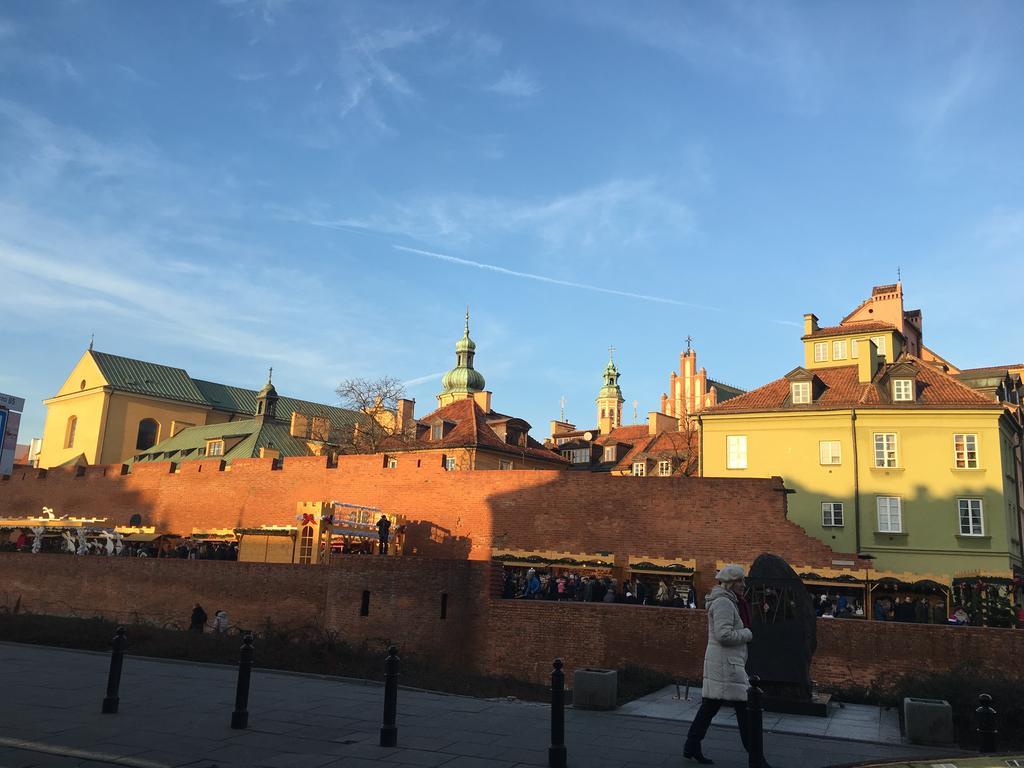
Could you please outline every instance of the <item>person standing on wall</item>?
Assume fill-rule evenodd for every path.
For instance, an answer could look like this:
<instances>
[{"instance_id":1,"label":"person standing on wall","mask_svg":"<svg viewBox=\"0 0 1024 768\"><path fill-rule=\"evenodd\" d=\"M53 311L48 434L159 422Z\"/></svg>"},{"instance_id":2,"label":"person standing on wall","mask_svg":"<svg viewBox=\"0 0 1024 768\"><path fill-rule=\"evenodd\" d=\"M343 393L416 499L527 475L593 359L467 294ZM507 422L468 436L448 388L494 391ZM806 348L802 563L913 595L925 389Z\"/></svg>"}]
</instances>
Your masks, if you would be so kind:
<instances>
[{"instance_id":1,"label":"person standing on wall","mask_svg":"<svg viewBox=\"0 0 1024 768\"><path fill-rule=\"evenodd\" d=\"M705 656L701 706L688 732L684 748L684 758L706 765L714 763L703 754L701 745L713 718L725 703L734 708L744 750L748 748L748 723L747 700L749 681L745 668L747 657L747 645L753 638L749 607L743 597L745 573L741 566L729 563L716 574L717 583L705 600L708 625L708 643ZM762 768L769 768L767 761L762 761Z\"/></svg>"},{"instance_id":2,"label":"person standing on wall","mask_svg":"<svg viewBox=\"0 0 1024 768\"><path fill-rule=\"evenodd\" d=\"M190 623L190 631L201 633L204 632L208 616L199 603L195 603L191 616Z\"/></svg>"},{"instance_id":3,"label":"person standing on wall","mask_svg":"<svg viewBox=\"0 0 1024 768\"><path fill-rule=\"evenodd\" d=\"M384 555L388 554L389 544L389 535L391 524L390 520L386 516L382 514L376 525L378 531L379 543L379 554Z\"/></svg>"}]
</instances>

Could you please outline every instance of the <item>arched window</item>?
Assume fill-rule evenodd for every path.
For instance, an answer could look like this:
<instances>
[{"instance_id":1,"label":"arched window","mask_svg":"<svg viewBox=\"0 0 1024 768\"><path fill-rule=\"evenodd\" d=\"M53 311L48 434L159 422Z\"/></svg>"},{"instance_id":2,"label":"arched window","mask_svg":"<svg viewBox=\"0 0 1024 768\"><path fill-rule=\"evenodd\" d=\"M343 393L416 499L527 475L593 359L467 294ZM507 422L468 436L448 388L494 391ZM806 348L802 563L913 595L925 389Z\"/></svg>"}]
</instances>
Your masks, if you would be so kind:
<instances>
[{"instance_id":1,"label":"arched window","mask_svg":"<svg viewBox=\"0 0 1024 768\"><path fill-rule=\"evenodd\" d=\"M142 527L142 516L139 514L134 514L130 517L129 524L130 527Z\"/></svg>"},{"instance_id":2,"label":"arched window","mask_svg":"<svg viewBox=\"0 0 1024 768\"><path fill-rule=\"evenodd\" d=\"M141 450L146 450L152 447L158 442L159 432L159 425L157 421L148 418L140 421L137 436L136 449Z\"/></svg>"},{"instance_id":3,"label":"arched window","mask_svg":"<svg viewBox=\"0 0 1024 768\"><path fill-rule=\"evenodd\" d=\"M75 435L77 423L77 416L70 416L67 421L64 448L74 448Z\"/></svg>"}]
</instances>

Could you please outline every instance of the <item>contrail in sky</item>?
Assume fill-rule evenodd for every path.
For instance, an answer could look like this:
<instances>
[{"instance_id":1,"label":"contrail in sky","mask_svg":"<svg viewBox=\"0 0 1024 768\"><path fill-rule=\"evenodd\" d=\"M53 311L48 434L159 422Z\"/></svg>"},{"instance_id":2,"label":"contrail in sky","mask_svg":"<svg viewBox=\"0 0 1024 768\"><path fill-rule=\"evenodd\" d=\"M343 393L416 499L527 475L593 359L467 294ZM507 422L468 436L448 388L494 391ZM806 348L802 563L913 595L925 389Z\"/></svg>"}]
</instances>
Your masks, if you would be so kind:
<instances>
[{"instance_id":1,"label":"contrail in sky","mask_svg":"<svg viewBox=\"0 0 1024 768\"><path fill-rule=\"evenodd\" d=\"M430 251L394 244L395 249L420 255L455 264L481 269L519 278L533 280L546 283L615 295L641 300L718 312L725 311L720 308L690 303L663 297L641 294L577 282L558 279L536 274L513 270L502 267Z\"/></svg>"},{"instance_id":2,"label":"contrail in sky","mask_svg":"<svg viewBox=\"0 0 1024 768\"><path fill-rule=\"evenodd\" d=\"M405 386L413 386L427 382L441 377L444 372L442 371L421 376L401 382Z\"/></svg>"}]
</instances>

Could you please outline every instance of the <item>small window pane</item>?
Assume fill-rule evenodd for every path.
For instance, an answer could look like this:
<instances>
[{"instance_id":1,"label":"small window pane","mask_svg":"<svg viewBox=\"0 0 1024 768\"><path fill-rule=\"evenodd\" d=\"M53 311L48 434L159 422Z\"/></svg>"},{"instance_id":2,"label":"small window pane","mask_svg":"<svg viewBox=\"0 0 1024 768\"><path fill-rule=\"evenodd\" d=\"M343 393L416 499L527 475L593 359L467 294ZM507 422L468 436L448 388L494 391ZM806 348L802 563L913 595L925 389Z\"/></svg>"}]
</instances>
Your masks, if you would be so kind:
<instances>
[{"instance_id":1,"label":"small window pane","mask_svg":"<svg viewBox=\"0 0 1024 768\"><path fill-rule=\"evenodd\" d=\"M959 507L960 529L961 535L970 535L979 536L983 535L982 506L982 499L960 499L958 502Z\"/></svg>"},{"instance_id":2,"label":"small window pane","mask_svg":"<svg viewBox=\"0 0 1024 768\"><path fill-rule=\"evenodd\" d=\"M893 381L894 387L894 399L897 401L913 401L913 381L909 379L898 379Z\"/></svg>"},{"instance_id":3,"label":"small window pane","mask_svg":"<svg viewBox=\"0 0 1024 768\"><path fill-rule=\"evenodd\" d=\"M606 446L603 451L603 460L606 462L614 461L616 457L616 451L614 446Z\"/></svg>"},{"instance_id":4,"label":"small window pane","mask_svg":"<svg viewBox=\"0 0 1024 768\"><path fill-rule=\"evenodd\" d=\"M901 499L898 497L877 497L878 532L898 533L902 532L901 505Z\"/></svg>"},{"instance_id":5,"label":"small window pane","mask_svg":"<svg viewBox=\"0 0 1024 768\"><path fill-rule=\"evenodd\" d=\"M974 469L978 468L977 434L954 434L954 443L955 467L963 469Z\"/></svg>"},{"instance_id":6,"label":"small window pane","mask_svg":"<svg viewBox=\"0 0 1024 768\"><path fill-rule=\"evenodd\" d=\"M727 436L727 468L734 469L743 469L747 468L747 440L746 436Z\"/></svg>"},{"instance_id":7,"label":"small window pane","mask_svg":"<svg viewBox=\"0 0 1024 768\"><path fill-rule=\"evenodd\" d=\"M841 454L840 441L819 441L820 464L825 465L836 465L841 464Z\"/></svg>"},{"instance_id":8,"label":"small window pane","mask_svg":"<svg viewBox=\"0 0 1024 768\"><path fill-rule=\"evenodd\" d=\"M643 477L646 473L646 465L642 462L635 462L632 467L632 472L633 476Z\"/></svg>"},{"instance_id":9,"label":"small window pane","mask_svg":"<svg viewBox=\"0 0 1024 768\"><path fill-rule=\"evenodd\" d=\"M882 468L895 468L897 464L896 439L895 433L875 433L874 439L875 467Z\"/></svg>"},{"instance_id":10,"label":"small window pane","mask_svg":"<svg viewBox=\"0 0 1024 768\"><path fill-rule=\"evenodd\" d=\"M811 391L810 382L795 382L791 384L792 394L792 400L793 404L809 404L811 401Z\"/></svg>"},{"instance_id":11,"label":"small window pane","mask_svg":"<svg viewBox=\"0 0 1024 768\"><path fill-rule=\"evenodd\" d=\"M814 362L823 362L828 360L828 346L827 342L816 342L814 345Z\"/></svg>"},{"instance_id":12,"label":"small window pane","mask_svg":"<svg viewBox=\"0 0 1024 768\"><path fill-rule=\"evenodd\" d=\"M833 347L832 354L833 360L845 360L847 356L846 349L847 349L846 340L837 340L833 342Z\"/></svg>"},{"instance_id":13,"label":"small window pane","mask_svg":"<svg viewBox=\"0 0 1024 768\"><path fill-rule=\"evenodd\" d=\"M671 460L660 460L658 466L658 471L660 476L671 476Z\"/></svg>"},{"instance_id":14,"label":"small window pane","mask_svg":"<svg viewBox=\"0 0 1024 768\"><path fill-rule=\"evenodd\" d=\"M843 504L838 502L822 502L822 525L826 527L841 527L844 525L843 514Z\"/></svg>"}]
</instances>

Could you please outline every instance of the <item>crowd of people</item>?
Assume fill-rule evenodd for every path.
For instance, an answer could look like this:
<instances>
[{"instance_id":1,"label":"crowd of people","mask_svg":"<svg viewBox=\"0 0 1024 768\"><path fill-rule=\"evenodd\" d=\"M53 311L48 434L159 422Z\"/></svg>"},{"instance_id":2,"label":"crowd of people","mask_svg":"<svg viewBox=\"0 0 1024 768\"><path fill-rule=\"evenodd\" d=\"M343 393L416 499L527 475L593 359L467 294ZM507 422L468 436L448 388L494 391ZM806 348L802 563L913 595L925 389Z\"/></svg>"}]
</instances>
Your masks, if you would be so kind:
<instances>
[{"instance_id":1,"label":"crowd of people","mask_svg":"<svg viewBox=\"0 0 1024 768\"><path fill-rule=\"evenodd\" d=\"M696 599L692 586L686 586L685 593L678 588L672 588L662 579L656 586L639 579L627 580L621 583L613 577L568 572L540 574L535 568L530 568L523 574L521 570L506 569L504 577L503 597L507 599L536 599L562 601L618 603L696 608Z\"/></svg>"},{"instance_id":2,"label":"crowd of people","mask_svg":"<svg viewBox=\"0 0 1024 768\"><path fill-rule=\"evenodd\" d=\"M873 605L873 618L877 621L891 621L909 623L944 624L969 624L969 619L962 607L956 606L951 613L947 613L947 605L944 598L930 599L926 596L896 595L891 597L883 596L875 599Z\"/></svg>"}]
</instances>

